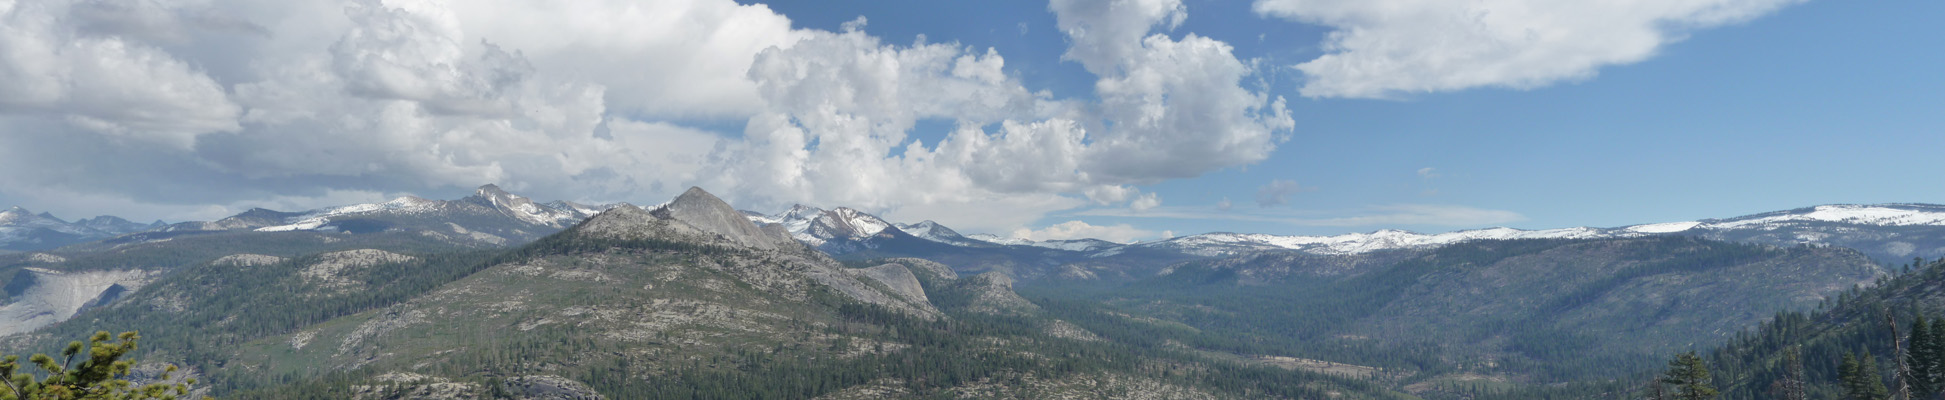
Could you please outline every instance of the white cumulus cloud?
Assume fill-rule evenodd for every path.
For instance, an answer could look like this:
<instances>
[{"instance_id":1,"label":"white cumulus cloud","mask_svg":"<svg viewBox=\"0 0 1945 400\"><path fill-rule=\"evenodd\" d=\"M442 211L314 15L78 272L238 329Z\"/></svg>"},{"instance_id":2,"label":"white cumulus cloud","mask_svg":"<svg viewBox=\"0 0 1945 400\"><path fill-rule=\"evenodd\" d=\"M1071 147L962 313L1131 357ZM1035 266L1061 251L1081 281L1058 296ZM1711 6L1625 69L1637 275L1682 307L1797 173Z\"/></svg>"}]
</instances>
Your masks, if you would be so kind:
<instances>
[{"instance_id":1,"label":"white cumulus cloud","mask_svg":"<svg viewBox=\"0 0 1945 400\"><path fill-rule=\"evenodd\" d=\"M1255 73L1249 64L1236 58L1229 44L1190 33L1178 41L1153 30L1177 28L1189 15L1180 0L1057 0L1050 3L1060 28L1073 44L1063 58L1074 60L1097 76L1098 118L1114 123L1092 137L1094 144L1087 160L1096 179L1130 182L1152 182L1164 179L1193 177L1212 170L1253 163L1267 157L1283 139L1278 133L1290 131L1295 125L1284 100L1241 86L1245 77Z\"/></svg>"},{"instance_id":2,"label":"white cumulus cloud","mask_svg":"<svg viewBox=\"0 0 1945 400\"><path fill-rule=\"evenodd\" d=\"M1136 211L1141 211L1151 209L1160 206L1161 204L1158 194L1150 192L1145 194L1131 202L1129 208Z\"/></svg>"},{"instance_id":3,"label":"white cumulus cloud","mask_svg":"<svg viewBox=\"0 0 1945 400\"><path fill-rule=\"evenodd\" d=\"M1157 208L1161 199L1137 186L1251 164L1267 158L1295 126L1283 100L1248 85L1258 70L1223 42L1189 33L1177 40L1165 34L1189 17L1179 0L1060 0L1050 6L1072 47L1066 57L1096 75L1095 95L1064 99L1023 84L999 52L950 42L883 43L860 18L838 32L792 28L790 19L764 6L729 1L339 0L143 2L0 1L0 170L34 172L0 175L0 195L59 204L34 192L95 199L150 216L201 216L249 203L292 208L384 194L449 192L490 182L541 199L653 202L697 184L747 209L776 209L796 202L857 207L901 220L930 219L969 231L1009 232L1052 212L1094 204ZM948 120L953 127L936 142L912 140L919 120Z\"/></svg>"},{"instance_id":4,"label":"white cumulus cloud","mask_svg":"<svg viewBox=\"0 0 1945 400\"><path fill-rule=\"evenodd\" d=\"M186 149L203 133L236 130L239 107L228 99L225 88L198 68L149 43L120 36L94 34L73 22L92 10L87 2L53 1L9 2L0 8L0 114L20 114L59 119L84 130L149 143L158 143Z\"/></svg>"},{"instance_id":5,"label":"white cumulus cloud","mask_svg":"<svg viewBox=\"0 0 1945 400\"><path fill-rule=\"evenodd\" d=\"M1324 43L1326 55L1294 66L1307 76L1301 94L1312 97L1388 97L1400 94L1448 91L1479 87L1531 88L1594 76L1601 67L1639 62L1652 56L1662 47L1681 40L1692 31L1745 21L1805 0L1649 0L1615 1L1492 0L1467 1L1421 0L1257 0L1253 7L1258 14L1334 28Z\"/></svg>"}]
</instances>

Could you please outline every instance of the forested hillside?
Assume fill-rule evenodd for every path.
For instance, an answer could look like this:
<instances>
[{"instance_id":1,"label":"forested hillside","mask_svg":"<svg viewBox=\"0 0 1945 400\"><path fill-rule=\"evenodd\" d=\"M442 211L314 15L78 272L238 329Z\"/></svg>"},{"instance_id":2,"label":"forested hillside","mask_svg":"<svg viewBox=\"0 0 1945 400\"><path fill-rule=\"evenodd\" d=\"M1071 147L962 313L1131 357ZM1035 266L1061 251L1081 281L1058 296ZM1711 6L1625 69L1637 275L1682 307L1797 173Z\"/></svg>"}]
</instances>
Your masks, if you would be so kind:
<instances>
[{"instance_id":1,"label":"forested hillside","mask_svg":"<svg viewBox=\"0 0 1945 400\"><path fill-rule=\"evenodd\" d=\"M1857 380L1876 380L1894 389L1903 384L1916 396L1933 397L1945 389L1945 330L1938 329L1945 314L1945 260L1929 261L1917 260L1900 268L1905 273L1872 287L1847 291L1815 311L1779 313L1770 321L1739 335L1737 339L1711 353L1709 360L1717 372L1726 399L1778 398L1784 381L1802 382L1810 398L1830 398L1845 394ZM1877 367L1848 378L1843 370L1846 355ZM1801 372L1791 370L1791 355L1800 358Z\"/></svg>"},{"instance_id":2,"label":"forested hillside","mask_svg":"<svg viewBox=\"0 0 1945 400\"><path fill-rule=\"evenodd\" d=\"M1285 356L1375 367L1401 377L1400 384L1439 384L1455 380L1534 384L1584 381L1632 374L1659 366L1670 351L1718 345L1780 310L1813 310L1824 296L1869 283L1885 273L1862 255L1844 248L1778 248L1675 237L1609 240L1542 240L1473 242L1433 250L1363 257L1272 254L1176 265L1165 274L1126 287L1088 292L1022 289L1055 314L1112 339L1183 346L1248 356ZM1135 323L1121 315L1135 315L1155 323Z\"/></svg>"}]
</instances>

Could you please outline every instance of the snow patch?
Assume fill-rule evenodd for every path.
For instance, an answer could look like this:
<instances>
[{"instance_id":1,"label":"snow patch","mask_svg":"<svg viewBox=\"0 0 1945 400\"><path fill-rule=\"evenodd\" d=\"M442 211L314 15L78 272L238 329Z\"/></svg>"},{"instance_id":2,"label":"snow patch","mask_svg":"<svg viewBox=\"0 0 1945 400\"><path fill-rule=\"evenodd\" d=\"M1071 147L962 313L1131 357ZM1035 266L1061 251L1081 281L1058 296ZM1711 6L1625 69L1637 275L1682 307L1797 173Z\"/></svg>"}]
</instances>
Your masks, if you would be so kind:
<instances>
[{"instance_id":1,"label":"snow patch","mask_svg":"<svg viewBox=\"0 0 1945 400\"><path fill-rule=\"evenodd\" d=\"M1646 224L1627 227L1626 229L1630 231L1642 233L1670 233L1690 230L1702 224L1696 221L1686 221L1684 222L1677 222Z\"/></svg>"},{"instance_id":2,"label":"snow patch","mask_svg":"<svg viewBox=\"0 0 1945 400\"><path fill-rule=\"evenodd\" d=\"M1028 239L1008 237L1003 237L991 234L980 233L967 236L969 238L973 239L1001 245L1031 245L1036 242Z\"/></svg>"}]
</instances>

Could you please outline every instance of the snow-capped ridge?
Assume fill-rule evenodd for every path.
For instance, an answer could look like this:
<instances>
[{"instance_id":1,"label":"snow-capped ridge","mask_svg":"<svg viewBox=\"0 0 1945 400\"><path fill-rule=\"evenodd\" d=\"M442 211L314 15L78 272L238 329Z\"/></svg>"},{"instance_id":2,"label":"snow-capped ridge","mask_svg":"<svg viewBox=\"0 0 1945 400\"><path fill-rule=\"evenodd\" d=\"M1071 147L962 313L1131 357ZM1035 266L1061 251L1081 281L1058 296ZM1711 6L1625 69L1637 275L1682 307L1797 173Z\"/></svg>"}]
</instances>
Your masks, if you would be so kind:
<instances>
[{"instance_id":1,"label":"snow-capped ridge","mask_svg":"<svg viewBox=\"0 0 1945 400\"><path fill-rule=\"evenodd\" d=\"M891 224L873 215L868 214L846 207L839 207L829 212L837 222L842 222L842 226L849 230L853 237L868 237L877 234L892 226Z\"/></svg>"},{"instance_id":2,"label":"snow-capped ridge","mask_svg":"<svg viewBox=\"0 0 1945 400\"><path fill-rule=\"evenodd\" d=\"M333 217L378 213L387 213L408 215L426 213L434 211L442 204L440 201L423 199L415 196L404 196L393 200L381 203L361 204L333 207L310 211L295 217L285 218L286 224L256 228L259 232L277 232L318 229L329 223Z\"/></svg>"},{"instance_id":3,"label":"snow-capped ridge","mask_svg":"<svg viewBox=\"0 0 1945 400\"><path fill-rule=\"evenodd\" d=\"M588 205L565 201L537 203L526 197L508 192L493 184L478 187L473 195L457 200L436 200L413 196L403 196L384 202L330 207L298 213L285 213L261 209L256 209L210 224L204 224L206 229L216 230L248 228L263 232L274 232L331 229L333 221L353 217L385 216L398 217L422 216L435 217L456 212L475 212L482 207L522 223L554 229L563 229L604 211L627 204ZM256 221L275 220L269 224ZM456 232L463 235L471 232Z\"/></svg>"},{"instance_id":4,"label":"snow-capped ridge","mask_svg":"<svg viewBox=\"0 0 1945 400\"><path fill-rule=\"evenodd\" d=\"M1030 245L1035 242L1028 239L1009 237L1004 237L992 234L982 233L967 235L968 238L1001 245Z\"/></svg>"},{"instance_id":5,"label":"snow-capped ridge","mask_svg":"<svg viewBox=\"0 0 1945 400\"><path fill-rule=\"evenodd\" d=\"M765 216L747 215L752 222L767 225L779 225L794 238L814 247L839 246L844 248L829 248L825 250L853 250L856 244L896 228L893 224L871 214L847 207L839 207L828 210L797 203L789 209L779 213Z\"/></svg>"},{"instance_id":6,"label":"snow-capped ridge","mask_svg":"<svg viewBox=\"0 0 1945 400\"><path fill-rule=\"evenodd\" d=\"M540 205L528 198L507 192L493 184L486 184L478 188L473 198L501 211L509 216L532 223L560 228L578 222L588 216L569 210L557 209Z\"/></svg>"},{"instance_id":7,"label":"snow-capped ridge","mask_svg":"<svg viewBox=\"0 0 1945 400\"><path fill-rule=\"evenodd\" d=\"M1926 204L1901 203L1896 204L1861 205L1853 204L1836 204L1757 214L1733 218L1705 220L1698 225L1705 229L1760 229L1773 230L1789 224L1817 222L1883 226L1945 225L1945 206Z\"/></svg>"},{"instance_id":8,"label":"snow-capped ridge","mask_svg":"<svg viewBox=\"0 0 1945 400\"><path fill-rule=\"evenodd\" d=\"M1427 234L1391 229L1331 236L1291 236L1260 234L1214 233L1184 236L1154 242L1134 244L1130 247L1159 247L1208 256L1220 256L1260 250L1297 250L1317 254L1355 254L1386 250L1431 248L1477 240L1625 238L1667 234L1755 229L1772 230L1808 223L1830 223L1875 226L1945 226L1945 206L1921 204L1847 205L1839 204L1772 212L1734 218L1642 224L1611 228L1578 227L1536 230L1499 227Z\"/></svg>"},{"instance_id":9,"label":"snow-capped ridge","mask_svg":"<svg viewBox=\"0 0 1945 400\"><path fill-rule=\"evenodd\" d=\"M931 220L926 220L915 224L892 224L895 228L913 236L934 242L965 247L977 247L990 246L990 242L976 240L963 235L958 232Z\"/></svg>"}]
</instances>

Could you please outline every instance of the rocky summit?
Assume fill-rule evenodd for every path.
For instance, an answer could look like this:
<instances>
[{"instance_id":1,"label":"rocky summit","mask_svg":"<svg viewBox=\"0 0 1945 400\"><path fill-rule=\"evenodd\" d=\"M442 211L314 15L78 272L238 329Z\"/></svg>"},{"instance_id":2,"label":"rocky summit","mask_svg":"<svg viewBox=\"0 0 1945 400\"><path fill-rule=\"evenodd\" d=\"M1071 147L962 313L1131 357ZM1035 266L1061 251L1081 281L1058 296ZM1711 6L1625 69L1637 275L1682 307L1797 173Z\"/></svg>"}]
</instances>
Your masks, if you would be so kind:
<instances>
[{"instance_id":1,"label":"rocky summit","mask_svg":"<svg viewBox=\"0 0 1945 400\"><path fill-rule=\"evenodd\" d=\"M720 199L700 188L692 187L666 205L651 212L660 217L678 220L704 232L712 233L740 245L758 249L771 250L788 247L799 247L794 241L787 237L775 236L775 231L765 231L749 220L744 214Z\"/></svg>"}]
</instances>

